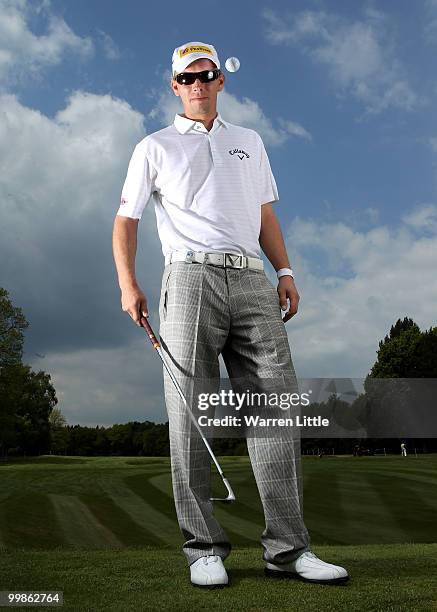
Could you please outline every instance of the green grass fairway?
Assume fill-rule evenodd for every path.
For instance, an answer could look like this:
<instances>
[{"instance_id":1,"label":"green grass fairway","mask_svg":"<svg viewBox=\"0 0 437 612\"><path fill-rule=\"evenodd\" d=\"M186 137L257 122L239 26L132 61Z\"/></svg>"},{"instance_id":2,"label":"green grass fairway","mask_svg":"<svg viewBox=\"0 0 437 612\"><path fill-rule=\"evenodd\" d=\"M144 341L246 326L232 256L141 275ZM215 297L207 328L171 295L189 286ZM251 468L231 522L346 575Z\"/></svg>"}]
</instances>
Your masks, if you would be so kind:
<instances>
[{"instance_id":1,"label":"green grass fairway","mask_svg":"<svg viewBox=\"0 0 437 612\"><path fill-rule=\"evenodd\" d=\"M138 610L203 608L249 610L437 610L437 455L425 455L417 457L303 457L305 521L311 534L313 550L325 559L346 566L353 578L346 588L267 580L263 575L262 551L259 540L264 525L262 511L248 457L225 457L219 458L237 496L237 502L229 507L216 504L216 514L231 539L234 549L226 563L232 582L232 588L206 593L190 586L185 559L181 551L182 539L175 515L168 458L84 457L59 457L45 456L25 461L12 461L0 464L0 589L59 589L65 591L65 610ZM214 494L223 494L221 483L214 470Z\"/></svg>"},{"instance_id":2,"label":"green grass fairway","mask_svg":"<svg viewBox=\"0 0 437 612\"><path fill-rule=\"evenodd\" d=\"M316 547L315 551L323 558L347 566L351 576L349 584L339 587L301 583L296 581L277 581L264 577L260 552L252 548L236 549L225 563L232 585L221 590L205 591L190 585L188 569L180 553L156 548L124 549L115 554L111 551L70 551L62 550L3 553L0 557L1 589L56 589L64 591L64 611L80 612L87 611L142 612L163 610L196 612L200 610L241 611L350 612L386 611L401 612L429 612L437 609L437 544L432 544ZM38 610L49 610L54 608L38 606Z\"/></svg>"},{"instance_id":3,"label":"green grass fairway","mask_svg":"<svg viewBox=\"0 0 437 612\"><path fill-rule=\"evenodd\" d=\"M179 548L182 541L175 514L168 458L82 457L57 457L43 456L33 460L0 464L0 544L8 548L50 549L58 546L91 549L147 545L172 549ZM437 454L417 457L303 457L304 491L304 515L314 545L408 543L437 543ZM259 546L259 538L264 526L263 514L249 460L245 457L222 457L220 461L236 492L237 503L225 506L216 503L216 513L234 545L244 547ZM214 469L214 493L221 495L224 489Z\"/></svg>"}]
</instances>

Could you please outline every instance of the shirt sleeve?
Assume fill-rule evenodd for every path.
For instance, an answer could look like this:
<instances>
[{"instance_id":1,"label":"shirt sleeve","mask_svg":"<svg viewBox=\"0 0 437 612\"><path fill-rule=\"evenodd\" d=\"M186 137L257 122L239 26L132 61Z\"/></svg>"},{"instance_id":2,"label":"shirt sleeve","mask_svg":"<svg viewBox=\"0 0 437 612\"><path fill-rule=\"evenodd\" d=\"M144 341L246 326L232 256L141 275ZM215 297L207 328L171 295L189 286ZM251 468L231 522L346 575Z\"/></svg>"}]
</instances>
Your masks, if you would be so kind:
<instances>
[{"instance_id":1,"label":"shirt sleeve","mask_svg":"<svg viewBox=\"0 0 437 612\"><path fill-rule=\"evenodd\" d=\"M259 135L260 156L259 177L259 187L260 191L259 195L260 199L260 204L270 203L279 200L279 196L277 186L263 142Z\"/></svg>"},{"instance_id":2,"label":"shirt sleeve","mask_svg":"<svg viewBox=\"0 0 437 612\"><path fill-rule=\"evenodd\" d=\"M121 194L120 205L116 215L134 218L135 219L141 219L142 213L149 200L152 193L155 189L154 182L156 175L155 170L148 160L144 146L139 143L136 146L131 157Z\"/></svg>"}]
</instances>

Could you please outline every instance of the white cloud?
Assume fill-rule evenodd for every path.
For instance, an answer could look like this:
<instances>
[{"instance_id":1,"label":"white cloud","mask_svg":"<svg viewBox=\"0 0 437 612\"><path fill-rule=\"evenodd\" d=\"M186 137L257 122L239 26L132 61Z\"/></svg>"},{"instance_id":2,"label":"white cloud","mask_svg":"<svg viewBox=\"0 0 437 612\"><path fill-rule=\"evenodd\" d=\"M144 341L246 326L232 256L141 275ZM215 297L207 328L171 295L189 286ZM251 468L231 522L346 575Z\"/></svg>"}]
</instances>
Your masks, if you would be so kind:
<instances>
[{"instance_id":1,"label":"white cloud","mask_svg":"<svg viewBox=\"0 0 437 612\"><path fill-rule=\"evenodd\" d=\"M110 35L103 31L99 29L98 34L100 38L104 53L107 59L113 60L117 60L121 58L121 52L119 48L114 41Z\"/></svg>"},{"instance_id":2,"label":"white cloud","mask_svg":"<svg viewBox=\"0 0 437 612\"><path fill-rule=\"evenodd\" d=\"M66 53L72 53L81 58L89 57L93 52L94 47L90 38L77 36L63 19L53 13L48 2L32 3L25 0L0 0L1 17L0 22L0 83L10 85L28 78L37 78L43 68L59 64ZM43 14L47 22L47 32L42 35L37 35L32 32L29 25L29 19L34 14Z\"/></svg>"},{"instance_id":3,"label":"white cloud","mask_svg":"<svg viewBox=\"0 0 437 612\"><path fill-rule=\"evenodd\" d=\"M69 98L66 106L52 120L40 112L22 105L15 96L7 94L0 96L0 110L2 117L0 124L0 157L2 161L2 187L22 202L28 201L33 214L45 213L58 211L60 205L64 206L63 215L75 217L81 212L104 213L108 206L108 197L115 184L114 177L125 171L126 155L145 132L142 115L131 108L127 102L106 95L102 96L78 91ZM16 206L11 206L7 216L17 214ZM37 228L32 224L29 229L33 232ZM73 206L66 204L75 202Z\"/></svg>"},{"instance_id":4,"label":"white cloud","mask_svg":"<svg viewBox=\"0 0 437 612\"><path fill-rule=\"evenodd\" d=\"M404 215L402 219L405 224L408 225L417 230L428 230L433 232L437 232L437 205L429 204L418 207L408 214Z\"/></svg>"},{"instance_id":5,"label":"white cloud","mask_svg":"<svg viewBox=\"0 0 437 612\"><path fill-rule=\"evenodd\" d=\"M429 44L437 44L437 0L425 0L425 17L426 19L423 32L425 42Z\"/></svg>"},{"instance_id":6,"label":"white cloud","mask_svg":"<svg viewBox=\"0 0 437 612\"><path fill-rule=\"evenodd\" d=\"M266 116L256 101L252 100L247 97L243 97L241 101L235 96L223 90L219 95L217 106L219 111L229 122L256 130L261 136L267 145L275 146L283 144L291 136L303 138L311 141L311 137L307 130L297 123L278 118L278 126L274 125L271 119Z\"/></svg>"},{"instance_id":7,"label":"white cloud","mask_svg":"<svg viewBox=\"0 0 437 612\"><path fill-rule=\"evenodd\" d=\"M246 97L241 100L224 89L217 96L217 109L224 119L232 123L253 129L259 133L266 145L276 146L282 144L292 136L311 141L313 137L304 127L297 123L282 118L278 118L276 127L271 119L266 116L256 101ZM149 114L150 118L158 119L165 125L173 123L175 114L183 112L182 104L179 98L169 88L150 93L149 97L159 100Z\"/></svg>"},{"instance_id":8,"label":"white cloud","mask_svg":"<svg viewBox=\"0 0 437 612\"><path fill-rule=\"evenodd\" d=\"M324 223L296 218L287 232L287 247L296 275L296 284L301 297L298 314L286 325L298 375L309 377L365 377L375 360L379 342L398 318L412 317L423 330L436 323L435 306L437 302L437 284L435 272L437 257L437 206L424 205L403 218L398 227L394 229L382 226L359 232L342 223ZM417 235L417 230L427 227L428 233Z\"/></svg>"},{"instance_id":9,"label":"white cloud","mask_svg":"<svg viewBox=\"0 0 437 612\"><path fill-rule=\"evenodd\" d=\"M281 118L278 118L278 121L284 131L291 135L303 138L307 140L312 140L311 134L304 128L299 124L295 122Z\"/></svg>"},{"instance_id":10,"label":"white cloud","mask_svg":"<svg viewBox=\"0 0 437 612\"><path fill-rule=\"evenodd\" d=\"M352 21L340 16L322 11L301 11L288 20L267 8L261 13L265 23L265 37L273 44L294 45L316 63L327 67L329 76L338 88L338 96L348 93L364 104L366 113L378 113L390 107L396 107L406 110L411 110L423 103L409 84L401 63L396 57L394 41L384 14L377 10L368 8L364 13L364 18L360 21Z\"/></svg>"}]
</instances>

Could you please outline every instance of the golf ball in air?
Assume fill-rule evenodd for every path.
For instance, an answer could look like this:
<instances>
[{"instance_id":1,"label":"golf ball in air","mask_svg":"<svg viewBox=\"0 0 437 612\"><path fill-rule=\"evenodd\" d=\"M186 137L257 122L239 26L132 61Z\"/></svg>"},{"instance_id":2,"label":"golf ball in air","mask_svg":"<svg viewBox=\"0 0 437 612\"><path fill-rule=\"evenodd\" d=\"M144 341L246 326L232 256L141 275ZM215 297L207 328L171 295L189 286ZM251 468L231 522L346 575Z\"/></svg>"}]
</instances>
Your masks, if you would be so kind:
<instances>
[{"instance_id":1,"label":"golf ball in air","mask_svg":"<svg viewBox=\"0 0 437 612\"><path fill-rule=\"evenodd\" d=\"M230 72L235 72L239 70L240 66L240 62L238 58L236 57L231 57L226 60L225 65L226 69Z\"/></svg>"}]
</instances>

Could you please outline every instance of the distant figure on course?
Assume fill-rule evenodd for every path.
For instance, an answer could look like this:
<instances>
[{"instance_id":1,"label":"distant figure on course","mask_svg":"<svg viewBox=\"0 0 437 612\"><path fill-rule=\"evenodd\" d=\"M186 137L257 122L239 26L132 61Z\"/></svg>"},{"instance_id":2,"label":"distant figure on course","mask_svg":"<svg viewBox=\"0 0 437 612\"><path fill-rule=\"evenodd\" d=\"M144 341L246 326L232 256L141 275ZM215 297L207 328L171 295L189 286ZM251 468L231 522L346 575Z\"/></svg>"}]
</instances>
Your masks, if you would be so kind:
<instances>
[{"instance_id":1,"label":"distant figure on course","mask_svg":"<svg viewBox=\"0 0 437 612\"><path fill-rule=\"evenodd\" d=\"M401 455L406 457L407 456L407 452L405 443L401 443Z\"/></svg>"}]
</instances>

